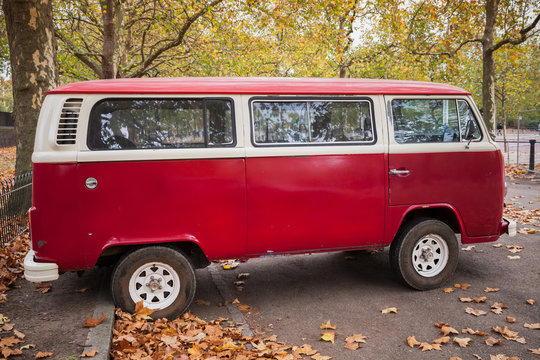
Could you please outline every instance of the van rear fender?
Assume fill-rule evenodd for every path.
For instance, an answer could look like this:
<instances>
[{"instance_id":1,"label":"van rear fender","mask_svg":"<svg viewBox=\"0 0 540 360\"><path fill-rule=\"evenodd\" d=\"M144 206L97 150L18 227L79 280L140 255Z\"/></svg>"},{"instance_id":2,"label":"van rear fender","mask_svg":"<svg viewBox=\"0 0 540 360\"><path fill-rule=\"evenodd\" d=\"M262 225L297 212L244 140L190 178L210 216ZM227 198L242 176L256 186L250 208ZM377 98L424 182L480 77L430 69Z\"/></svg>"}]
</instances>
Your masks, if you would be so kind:
<instances>
[{"instance_id":1,"label":"van rear fender","mask_svg":"<svg viewBox=\"0 0 540 360\"><path fill-rule=\"evenodd\" d=\"M148 243L148 241L120 242L116 241L112 241L106 244L97 258L94 262L94 264L101 265L108 265L115 264L121 256L128 252L150 246L166 246L171 247L183 252L187 256L189 257L195 268L203 268L209 265L210 262L201 247L199 243L195 238L190 236L189 239L175 240Z\"/></svg>"},{"instance_id":2,"label":"van rear fender","mask_svg":"<svg viewBox=\"0 0 540 360\"><path fill-rule=\"evenodd\" d=\"M466 242L469 238L466 234L463 222L457 210L452 206L448 204L432 204L428 205L396 206L388 207L388 219L385 236L384 246L388 246L400 233L401 230L411 221L418 218L430 218L440 220L446 224L456 233L460 233L462 238L462 242Z\"/></svg>"}]
</instances>

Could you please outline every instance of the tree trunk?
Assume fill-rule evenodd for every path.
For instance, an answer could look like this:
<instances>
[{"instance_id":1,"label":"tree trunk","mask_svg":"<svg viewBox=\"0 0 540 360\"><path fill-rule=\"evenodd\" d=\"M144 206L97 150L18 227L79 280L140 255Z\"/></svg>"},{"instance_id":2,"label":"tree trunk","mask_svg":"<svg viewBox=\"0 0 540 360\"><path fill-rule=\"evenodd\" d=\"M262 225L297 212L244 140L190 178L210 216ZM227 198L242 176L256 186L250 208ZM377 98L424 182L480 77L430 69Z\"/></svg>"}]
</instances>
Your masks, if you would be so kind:
<instances>
[{"instance_id":1,"label":"tree trunk","mask_svg":"<svg viewBox=\"0 0 540 360\"><path fill-rule=\"evenodd\" d=\"M102 68L102 78L107 79L114 79L116 74L115 63L115 50L116 46L115 31L116 26L114 0L102 0L101 3L103 30Z\"/></svg>"},{"instance_id":2,"label":"tree trunk","mask_svg":"<svg viewBox=\"0 0 540 360\"><path fill-rule=\"evenodd\" d=\"M483 68L482 87L483 117L489 128L491 126L495 135L496 131L496 104L495 81L494 39L497 14L498 10L499 0L486 0L486 21L482 43Z\"/></svg>"},{"instance_id":3,"label":"tree trunk","mask_svg":"<svg viewBox=\"0 0 540 360\"><path fill-rule=\"evenodd\" d=\"M17 175L32 170L31 158L34 142L36 125L44 96L44 92L57 86L58 80L58 74L56 58L56 41L54 36L52 16L52 0L4 0L2 6L4 12L9 44L14 105L13 113L17 143L16 148L17 153L15 171Z\"/></svg>"}]
</instances>

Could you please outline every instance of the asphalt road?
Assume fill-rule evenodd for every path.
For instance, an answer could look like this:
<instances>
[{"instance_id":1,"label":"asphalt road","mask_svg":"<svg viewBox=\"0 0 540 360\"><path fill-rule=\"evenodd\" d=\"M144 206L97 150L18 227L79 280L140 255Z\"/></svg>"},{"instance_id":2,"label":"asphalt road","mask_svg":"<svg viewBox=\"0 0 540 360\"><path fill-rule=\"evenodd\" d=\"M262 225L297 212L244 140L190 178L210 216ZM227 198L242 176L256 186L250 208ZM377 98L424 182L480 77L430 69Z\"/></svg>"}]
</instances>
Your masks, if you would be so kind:
<instances>
[{"instance_id":1,"label":"asphalt road","mask_svg":"<svg viewBox=\"0 0 540 360\"><path fill-rule=\"evenodd\" d=\"M452 356L475 360L474 354L489 360L491 355L502 354L528 359L540 359L540 355L534 355L527 349L540 348L540 330L525 329L524 323L540 323L540 234L521 235L511 238L504 236L498 240L502 247L493 247L493 243L477 244L468 251L462 249L456 273L444 287L454 287L455 282L472 284L467 291L455 288L453 293L446 293L441 289L421 292L409 289L397 281L390 269L387 251L371 254L366 252L301 255L248 260L233 270L218 270L232 296L253 308L244 315L252 330L260 336L277 335L279 340L294 345L310 344L322 354L338 359L448 359ZM442 351L423 351L407 346L406 338L412 335L419 341L431 342L442 335L434 323L446 322L459 331L465 328L483 331L506 343L492 347L485 344L485 337L463 334L455 336L471 338L470 346L463 348L451 343L442 346ZM194 304L192 311L204 318L226 316L225 308L216 305L222 301L207 270L197 270L199 288L196 298L212 302L210 306ZM508 198L525 195L518 200L529 208L540 207L540 183L516 180L511 183ZM335 344L320 341L320 325L328 321L337 326ZM506 340L490 329L506 325L525 339L526 344ZM367 342L355 351L344 349L345 337L358 333L368 336ZM242 291L238 291L233 283L240 272L251 274ZM486 303L461 303L459 297L487 297ZM500 315L490 312L490 307L495 301L507 306ZM486 311L487 315L477 317L464 312L467 307ZM523 246L521 253L513 254L505 246L513 244ZM390 307L397 307L397 314L382 314L381 310ZM499 292L485 293L485 287L499 288ZM507 316L517 318L513 324L506 321ZM526 304L527 299L537 300L534 305ZM520 256L513 259L508 256Z\"/></svg>"}]
</instances>

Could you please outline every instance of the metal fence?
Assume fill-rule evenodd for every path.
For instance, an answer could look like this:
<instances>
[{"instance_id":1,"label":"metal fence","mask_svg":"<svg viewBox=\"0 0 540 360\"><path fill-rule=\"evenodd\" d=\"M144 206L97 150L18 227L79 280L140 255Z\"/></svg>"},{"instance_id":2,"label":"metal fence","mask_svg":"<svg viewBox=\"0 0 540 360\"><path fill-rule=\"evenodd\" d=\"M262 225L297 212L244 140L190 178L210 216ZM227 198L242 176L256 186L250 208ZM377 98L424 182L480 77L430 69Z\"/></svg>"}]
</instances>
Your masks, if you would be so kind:
<instances>
[{"instance_id":1,"label":"metal fence","mask_svg":"<svg viewBox=\"0 0 540 360\"><path fill-rule=\"evenodd\" d=\"M32 174L31 172L0 182L0 245L3 246L7 243L13 241L16 237L25 232L28 228L27 212L31 205L32 189Z\"/></svg>"}]
</instances>

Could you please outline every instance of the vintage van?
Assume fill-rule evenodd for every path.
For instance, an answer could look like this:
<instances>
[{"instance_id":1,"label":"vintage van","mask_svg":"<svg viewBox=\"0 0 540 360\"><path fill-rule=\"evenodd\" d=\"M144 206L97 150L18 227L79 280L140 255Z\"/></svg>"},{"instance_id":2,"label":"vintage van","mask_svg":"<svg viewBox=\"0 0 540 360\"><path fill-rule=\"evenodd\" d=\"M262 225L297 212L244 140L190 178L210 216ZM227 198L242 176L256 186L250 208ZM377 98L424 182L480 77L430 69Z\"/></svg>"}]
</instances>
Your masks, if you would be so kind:
<instances>
[{"instance_id":1,"label":"vintage van","mask_svg":"<svg viewBox=\"0 0 540 360\"><path fill-rule=\"evenodd\" d=\"M111 283L114 304L129 311L141 300L159 316L174 317L187 309L196 291L194 268L204 267L213 260L390 247L391 266L404 283L415 289L431 289L447 282L457 265L459 249L458 236L462 244L494 241L503 233L515 234L516 224L502 218L505 186L502 154L485 126L469 92L454 86L422 82L382 80L265 78L164 78L91 81L62 86L47 93L38 122L33 159L33 204L30 213L32 248L24 262L26 279L36 282L55 280L62 272L88 269L100 264L114 264Z\"/></svg>"}]
</instances>

